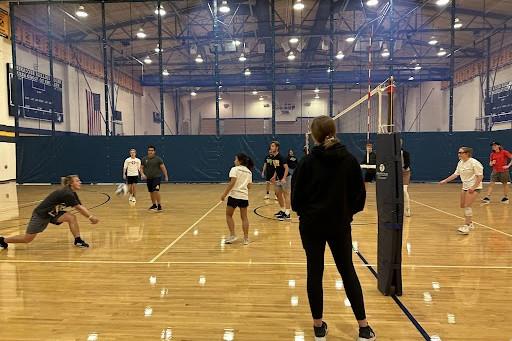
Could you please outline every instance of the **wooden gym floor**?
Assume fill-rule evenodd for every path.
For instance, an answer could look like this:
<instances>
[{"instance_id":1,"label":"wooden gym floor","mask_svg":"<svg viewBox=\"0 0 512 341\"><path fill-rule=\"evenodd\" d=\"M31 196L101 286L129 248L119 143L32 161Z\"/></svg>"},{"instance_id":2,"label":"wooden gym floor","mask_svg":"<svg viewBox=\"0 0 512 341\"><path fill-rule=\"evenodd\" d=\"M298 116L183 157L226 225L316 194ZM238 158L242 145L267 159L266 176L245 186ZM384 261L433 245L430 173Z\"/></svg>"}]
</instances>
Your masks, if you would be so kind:
<instances>
[{"instance_id":1,"label":"wooden gym floor","mask_svg":"<svg viewBox=\"0 0 512 341\"><path fill-rule=\"evenodd\" d=\"M91 249L79 249L71 246L72 238L66 227L51 226L30 245L11 245L8 250L0 251L0 340L237 340L252 341L275 340L313 340L312 327L306 292L305 259L297 229L297 221L281 222L256 215L251 211L258 206L258 214L269 217L278 209L274 202L263 202L263 186L255 186L251 195L250 233L252 244L222 245L222 239L226 234L224 204L217 204L224 185L179 185L165 184L162 189L164 213L147 212L150 203L144 186L140 186L136 207L130 207L126 199L113 196L114 186L84 186L79 197L102 221L94 226L80 217L82 235L91 245ZM406 219L403 237L403 273L404 295L399 299L417 322L433 340L512 340L512 327L508 322L512 304L512 241L511 206L494 203L473 209L477 228L468 236L457 235L456 228L463 222L458 205L459 185L412 184L410 188L413 216ZM376 288L376 279L355 253L354 260L363 286L368 317L380 340L426 340L392 298L382 296ZM55 187L0 185L0 235L10 236L22 232L34 206ZM329 340L355 340L356 325L330 254L326 253L327 264L324 279L325 310L324 317L330 326ZM353 238L360 252L374 266L376 262L376 220L375 189L370 186L366 210L357 216L353 228ZM237 216L237 231L241 234L240 220Z\"/></svg>"}]
</instances>

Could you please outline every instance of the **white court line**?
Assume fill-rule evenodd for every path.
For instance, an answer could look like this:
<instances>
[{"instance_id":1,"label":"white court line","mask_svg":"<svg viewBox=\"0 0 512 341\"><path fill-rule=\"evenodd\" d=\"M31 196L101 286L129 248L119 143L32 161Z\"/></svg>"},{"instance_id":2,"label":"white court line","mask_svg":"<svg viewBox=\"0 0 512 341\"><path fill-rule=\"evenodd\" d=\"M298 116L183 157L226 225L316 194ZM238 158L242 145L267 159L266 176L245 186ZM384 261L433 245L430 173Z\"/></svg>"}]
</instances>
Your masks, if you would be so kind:
<instances>
[{"instance_id":1,"label":"white court line","mask_svg":"<svg viewBox=\"0 0 512 341\"><path fill-rule=\"evenodd\" d=\"M465 218L448 212L420 202L411 199L412 202L419 204L437 211L451 216L457 218L461 219L465 219ZM507 236L512 238L512 234L507 233L489 226L484 224L473 221L473 225L474 224L484 227L488 229Z\"/></svg>"},{"instance_id":2,"label":"white court line","mask_svg":"<svg viewBox=\"0 0 512 341\"><path fill-rule=\"evenodd\" d=\"M174 245L186 234L198 224L222 203L222 201L220 201L216 204L209 210L200 218L186 230L171 243L163 250L156 256L151 260L150 259L149 263L153 263L161 256L166 252Z\"/></svg>"},{"instance_id":3,"label":"white court line","mask_svg":"<svg viewBox=\"0 0 512 341\"><path fill-rule=\"evenodd\" d=\"M263 262L241 261L160 261L156 261L151 263L146 261L128 261L94 260L25 260L8 259L4 260L0 260L0 263L43 264L92 264L145 265L167 265L171 264L176 265L238 265L271 266L306 266L306 262ZM403 268L428 268L451 269L472 269L507 270L512 269L512 266L494 266L454 265L427 265L405 264L404 263ZM368 267L376 267L376 264L354 264L355 267L365 268ZM335 267L335 263L326 263L325 266Z\"/></svg>"}]
</instances>

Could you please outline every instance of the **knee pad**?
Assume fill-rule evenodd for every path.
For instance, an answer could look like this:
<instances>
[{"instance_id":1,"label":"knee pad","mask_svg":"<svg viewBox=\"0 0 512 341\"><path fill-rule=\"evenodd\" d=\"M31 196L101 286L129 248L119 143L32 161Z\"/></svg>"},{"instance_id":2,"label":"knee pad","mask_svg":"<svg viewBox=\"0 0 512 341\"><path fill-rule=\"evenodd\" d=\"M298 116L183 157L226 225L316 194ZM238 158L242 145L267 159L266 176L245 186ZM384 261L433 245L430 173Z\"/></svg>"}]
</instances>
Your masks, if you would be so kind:
<instances>
[{"instance_id":1,"label":"knee pad","mask_svg":"<svg viewBox=\"0 0 512 341\"><path fill-rule=\"evenodd\" d=\"M471 207L466 207L464 210L464 215L467 217L472 217L473 213L473 211Z\"/></svg>"},{"instance_id":2,"label":"knee pad","mask_svg":"<svg viewBox=\"0 0 512 341\"><path fill-rule=\"evenodd\" d=\"M403 185L403 189L405 193L406 192L408 191L408 185Z\"/></svg>"}]
</instances>

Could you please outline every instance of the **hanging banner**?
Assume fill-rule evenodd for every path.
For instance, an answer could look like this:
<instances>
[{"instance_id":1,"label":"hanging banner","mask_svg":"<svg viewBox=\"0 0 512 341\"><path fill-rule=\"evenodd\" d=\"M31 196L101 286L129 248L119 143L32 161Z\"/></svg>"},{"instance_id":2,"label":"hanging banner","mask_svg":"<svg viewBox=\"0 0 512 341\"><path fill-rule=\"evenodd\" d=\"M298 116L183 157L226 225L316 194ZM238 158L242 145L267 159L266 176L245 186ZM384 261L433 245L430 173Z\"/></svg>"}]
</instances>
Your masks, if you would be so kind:
<instances>
[{"instance_id":1,"label":"hanging banner","mask_svg":"<svg viewBox=\"0 0 512 341\"><path fill-rule=\"evenodd\" d=\"M0 9L0 36L4 37L5 38L9 38L10 34L10 20L8 12L2 9Z\"/></svg>"}]
</instances>

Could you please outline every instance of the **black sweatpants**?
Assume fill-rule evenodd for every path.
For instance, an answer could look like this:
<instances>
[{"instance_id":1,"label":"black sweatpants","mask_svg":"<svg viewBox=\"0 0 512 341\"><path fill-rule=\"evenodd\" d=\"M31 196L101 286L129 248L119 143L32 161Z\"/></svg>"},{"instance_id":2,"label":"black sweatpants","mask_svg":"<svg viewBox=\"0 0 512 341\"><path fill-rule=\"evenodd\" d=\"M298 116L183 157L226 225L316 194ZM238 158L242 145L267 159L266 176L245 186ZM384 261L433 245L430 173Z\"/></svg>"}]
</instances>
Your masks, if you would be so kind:
<instances>
[{"instance_id":1,"label":"black sweatpants","mask_svg":"<svg viewBox=\"0 0 512 341\"><path fill-rule=\"evenodd\" d=\"M307 287L308 297L313 319L321 319L323 314L323 290L322 283L324 267L324 256L326 243L328 243L336 265L339 272L342 278L346 294L350 302L354 314L357 320L363 320L366 318L363 295L360 283L352 261L352 245L351 226L324 229L316 224L316 226L309 226L301 222L300 227L300 232L303 246L305 250L307 258Z\"/></svg>"}]
</instances>

